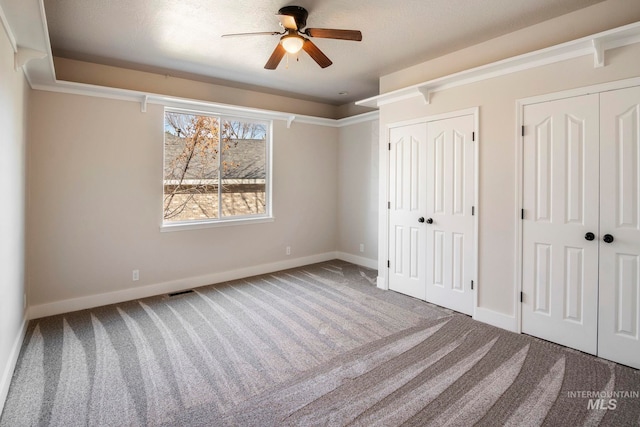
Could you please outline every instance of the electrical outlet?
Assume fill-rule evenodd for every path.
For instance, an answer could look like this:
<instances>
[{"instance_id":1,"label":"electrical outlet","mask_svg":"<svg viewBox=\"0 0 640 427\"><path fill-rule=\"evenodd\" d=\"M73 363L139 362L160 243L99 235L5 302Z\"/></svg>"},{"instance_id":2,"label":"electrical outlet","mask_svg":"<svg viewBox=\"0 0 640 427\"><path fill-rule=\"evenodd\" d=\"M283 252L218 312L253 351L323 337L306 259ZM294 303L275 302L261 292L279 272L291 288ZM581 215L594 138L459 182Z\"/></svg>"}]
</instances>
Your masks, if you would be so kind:
<instances>
[{"instance_id":1,"label":"electrical outlet","mask_svg":"<svg viewBox=\"0 0 640 427\"><path fill-rule=\"evenodd\" d=\"M291 247L289 246L287 246L285 251L286 253L286 255L291 255Z\"/></svg>"},{"instance_id":2,"label":"electrical outlet","mask_svg":"<svg viewBox=\"0 0 640 427\"><path fill-rule=\"evenodd\" d=\"M139 271L138 269L134 269L132 275L132 280L134 281L138 281L139 279Z\"/></svg>"},{"instance_id":3,"label":"electrical outlet","mask_svg":"<svg viewBox=\"0 0 640 427\"><path fill-rule=\"evenodd\" d=\"M364 245L362 242L360 245L360 252L364 252Z\"/></svg>"}]
</instances>

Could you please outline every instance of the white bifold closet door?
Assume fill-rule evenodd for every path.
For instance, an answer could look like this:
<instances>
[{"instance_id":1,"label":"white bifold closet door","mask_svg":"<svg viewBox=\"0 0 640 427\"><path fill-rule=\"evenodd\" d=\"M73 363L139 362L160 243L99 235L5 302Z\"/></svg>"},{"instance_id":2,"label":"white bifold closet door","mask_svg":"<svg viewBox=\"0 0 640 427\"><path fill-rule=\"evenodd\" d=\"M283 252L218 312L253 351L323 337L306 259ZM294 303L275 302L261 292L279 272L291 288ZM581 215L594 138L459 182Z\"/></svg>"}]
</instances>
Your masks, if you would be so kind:
<instances>
[{"instance_id":1,"label":"white bifold closet door","mask_svg":"<svg viewBox=\"0 0 640 427\"><path fill-rule=\"evenodd\" d=\"M600 240L599 320L598 355L640 369L640 86L626 89L602 93L600 100L601 129L600 136Z\"/></svg>"},{"instance_id":2,"label":"white bifold closet door","mask_svg":"<svg viewBox=\"0 0 640 427\"><path fill-rule=\"evenodd\" d=\"M471 287L475 264L473 207L475 188L475 178L474 115L461 116L390 128L389 138L390 161L389 170L389 289L468 314L473 314L474 297Z\"/></svg>"},{"instance_id":3,"label":"white bifold closet door","mask_svg":"<svg viewBox=\"0 0 640 427\"><path fill-rule=\"evenodd\" d=\"M525 127L523 158L523 205L524 209L523 232L523 281L522 328L523 332L593 354L597 352L598 256L599 131L598 95L596 94L524 106L523 120Z\"/></svg>"},{"instance_id":4,"label":"white bifold closet door","mask_svg":"<svg viewBox=\"0 0 640 427\"><path fill-rule=\"evenodd\" d=\"M523 114L525 129L523 157L523 276L522 331L527 333L640 369L640 87L623 89L524 106Z\"/></svg>"},{"instance_id":5,"label":"white bifold closet door","mask_svg":"<svg viewBox=\"0 0 640 427\"><path fill-rule=\"evenodd\" d=\"M429 122L427 126L427 196L426 225L427 233L426 300L434 303L472 316L474 300L471 285L474 257L474 223L472 212L475 188L475 156L472 134L474 130L473 116L463 116Z\"/></svg>"},{"instance_id":6,"label":"white bifold closet door","mask_svg":"<svg viewBox=\"0 0 640 427\"><path fill-rule=\"evenodd\" d=\"M426 137L426 124L421 123L413 125L391 128L389 138L390 161L389 168L390 174L389 187L389 289L424 300L425 296L425 263L426 229L419 219L424 217L426 209Z\"/></svg>"}]
</instances>

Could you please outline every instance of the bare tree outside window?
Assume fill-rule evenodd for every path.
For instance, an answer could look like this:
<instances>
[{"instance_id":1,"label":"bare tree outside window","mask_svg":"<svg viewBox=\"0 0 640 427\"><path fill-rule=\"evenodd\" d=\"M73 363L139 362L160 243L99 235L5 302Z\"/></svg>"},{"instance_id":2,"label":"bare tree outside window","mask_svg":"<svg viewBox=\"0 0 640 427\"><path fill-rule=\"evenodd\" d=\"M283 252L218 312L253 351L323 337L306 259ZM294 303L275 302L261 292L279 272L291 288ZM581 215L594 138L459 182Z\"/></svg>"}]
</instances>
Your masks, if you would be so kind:
<instances>
[{"instance_id":1,"label":"bare tree outside window","mask_svg":"<svg viewBox=\"0 0 640 427\"><path fill-rule=\"evenodd\" d=\"M165 115L164 195L164 222L215 220L238 217L264 216L267 212L267 145L268 123L193 113L166 110Z\"/></svg>"}]
</instances>

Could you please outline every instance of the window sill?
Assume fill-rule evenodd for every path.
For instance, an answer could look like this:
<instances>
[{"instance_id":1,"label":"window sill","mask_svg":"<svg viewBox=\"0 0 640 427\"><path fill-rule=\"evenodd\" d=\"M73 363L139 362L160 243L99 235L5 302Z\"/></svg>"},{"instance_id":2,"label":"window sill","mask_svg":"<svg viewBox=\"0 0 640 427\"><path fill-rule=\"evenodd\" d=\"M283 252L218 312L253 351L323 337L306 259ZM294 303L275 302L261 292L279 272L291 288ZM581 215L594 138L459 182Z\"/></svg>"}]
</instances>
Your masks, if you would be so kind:
<instances>
[{"instance_id":1,"label":"window sill","mask_svg":"<svg viewBox=\"0 0 640 427\"><path fill-rule=\"evenodd\" d=\"M172 223L163 223L160 227L160 232L169 232L186 230L190 230L222 227L244 225L273 222L275 218L272 216L263 216L265 217L242 218L207 221L188 221Z\"/></svg>"}]
</instances>

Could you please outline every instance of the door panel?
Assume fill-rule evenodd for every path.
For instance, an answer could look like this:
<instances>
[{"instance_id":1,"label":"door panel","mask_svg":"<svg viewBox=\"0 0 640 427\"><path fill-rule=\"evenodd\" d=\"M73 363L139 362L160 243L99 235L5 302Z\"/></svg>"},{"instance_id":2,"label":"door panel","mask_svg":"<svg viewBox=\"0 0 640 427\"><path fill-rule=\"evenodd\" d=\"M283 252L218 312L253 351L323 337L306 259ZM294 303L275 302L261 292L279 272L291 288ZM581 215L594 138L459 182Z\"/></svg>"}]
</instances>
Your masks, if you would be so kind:
<instances>
[{"instance_id":1,"label":"door panel","mask_svg":"<svg viewBox=\"0 0 640 427\"><path fill-rule=\"evenodd\" d=\"M552 247L548 244L535 243L535 258L534 262L535 270L533 271L534 277L534 312L549 315L550 313L551 270L551 253Z\"/></svg>"},{"instance_id":2,"label":"door panel","mask_svg":"<svg viewBox=\"0 0 640 427\"><path fill-rule=\"evenodd\" d=\"M525 130L523 157L523 206L525 213L523 224L523 281L522 328L523 332L594 354L597 350L598 304L598 250L599 132L598 95L596 94L524 106L523 115ZM594 234L594 240L588 241L584 235L589 232Z\"/></svg>"},{"instance_id":3,"label":"door panel","mask_svg":"<svg viewBox=\"0 0 640 427\"><path fill-rule=\"evenodd\" d=\"M563 318L577 322L582 322L582 291L585 283L583 275L584 265L583 259L584 257L584 249L567 247L565 250L565 283L564 306Z\"/></svg>"},{"instance_id":4,"label":"door panel","mask_svg":"<svg viewBox=\"0 0 640 427\"><path fill-rule=\"evenodd\" d=\"M425 300L425 290L424 286L425 274L424 251L426 234L424 225L417 220L424 215L426 194L425 184L426 166L426 124L419 124L390 129L390 175L389 250L390 259L389 288L395 291Z\"/></svg>"},{"instance_id":5,"label":"door panel","mask_svg":"<svg viewBox=\"0 0 640 427\"><path fill-rule=\"evenodd\" d=\"M600 94L601 109L600 114L601 124L600 143L601 169L600 194L600 261L599 294L600 301L598 355L605 358L640 369L640 87L634 87ZM614 239L610 244L604 241L604 234L612 235Z\"/></svg>"},{"instance_id":6,"label":"door panel","mask_svg":"<svg viewBox=\"0 0 640 427\"><path fill-rule=\"evenodd\" d=\"M426 300L433 303L467 314L473 314L474 299L470 284L474 273L474 223L471 210L474 199L475 185L475 151L472 136L474 129L474 119L471 115L429 122L427 126L427 160L426 217L432 219L432 223L426 222Z\"/></svg>"}]
</instances>

